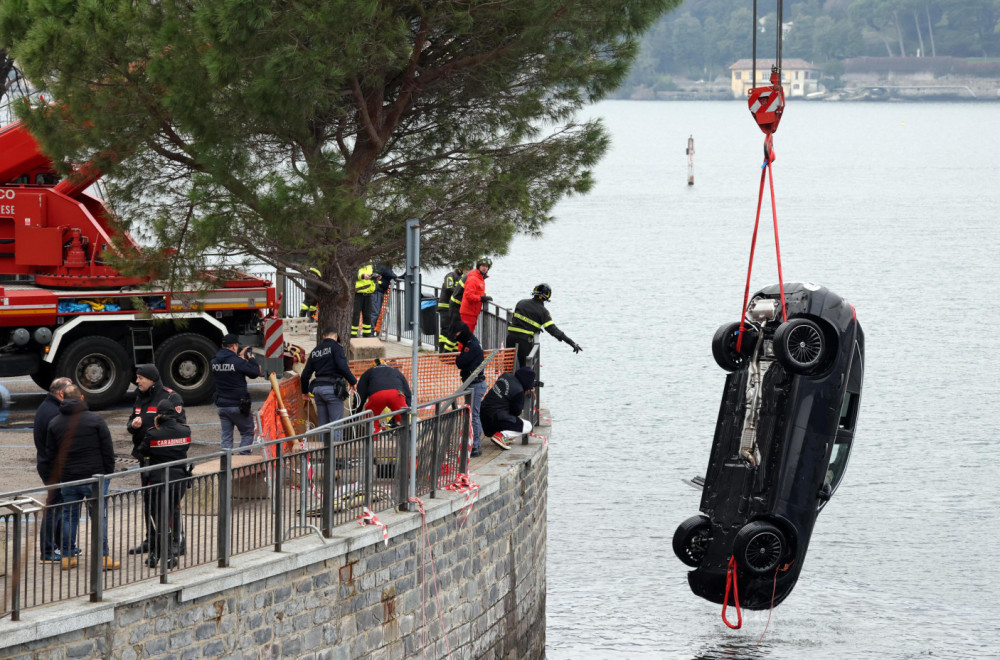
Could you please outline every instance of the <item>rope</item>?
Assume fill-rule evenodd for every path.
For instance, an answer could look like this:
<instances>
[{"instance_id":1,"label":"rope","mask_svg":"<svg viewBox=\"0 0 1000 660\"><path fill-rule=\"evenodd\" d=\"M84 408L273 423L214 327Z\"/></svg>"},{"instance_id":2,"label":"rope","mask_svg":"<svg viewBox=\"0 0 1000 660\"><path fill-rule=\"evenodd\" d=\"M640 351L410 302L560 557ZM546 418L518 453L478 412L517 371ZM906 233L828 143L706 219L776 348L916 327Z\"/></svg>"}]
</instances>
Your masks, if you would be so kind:
<instances>
[{"instance_id":1,"label":"rope","mask_svg":"<svg viewBox=\"0 0 1000 660\"><path fill-rule=\"evenodd\" d=\"M425 637L427 627L426 623L425 568L429 555L438 614L442 633L446 644L448 658L451 658L451 652L444 621L432 552L429 546L429 532L426 519L426 514L423 501L416 497L410 497L407 501L417 504L421 517L421 612L422 616L421 635L421 658L425 657L426 644Z\"/></svg>"},{"instance_id":2,"label":"rope","mask_svg":"<svg viewBox=\"0 0 1000 660\"><path fill-rule=\"evenodd\" d=\"M382 527L383 535L383 540L387 548L388 542L388 537L387 526L379 520L379 519L368 507L364 507L363 512L359 517L359 524L363 526L367 524L376 525Z\"/></svg>"},{"instance_id":3,"label":"rope","mask_svg":"<svg viewBox=\"0 0 1000 660\"><path fill-rule=\"evenodd\" d=\"M743 620L742 613L739 602L737 579L737 566L735 556L731 556L728 564L726 584L724 601L722 611L722 620L730 629L741 629ZM734 601L738 619L735 625L729 622L726 615L729 599L730 587L734 594Z\"/></svg>"},{"instance_id":4,"label":"rope","mask_svg":"<svg viewBox=\"0 0 1000 660\"><path fill-rule=\"evenodd\" d=\"M737 341L736 350L740 353L745 326L745 320L755 248L757 237L764 189L765 177L769 181L778 273L782 315L782 320L787 322L787 318L778 232L778 228L771 165L775 158L775 154L772 147L772 134L767 134L764 145L764 162L761 167L761 177L755 223L752 237L742 310L740 316L740 327Z\"/></svg>"},{"instance_id":5,"label":"rope","mask_svg":"<svg viewBox=\"0 0 1000 660\"><path fill-rule=\"evenodd\" d=\"M466 494L466 501L459 513L465 509L465 515L459 523L459 528L463 525L471 512L478 495L480 486L472 481L469 474L459 473L454 482L444 487L445 490Z\"/></svg>"},{"instance_id":6,"label":"rope","mask_svg":"<svg viewBox=\"0 0 1000 660\"><path fill-rule=\"evenodd\" d=\"M756 645L759 646L768 628L774 608L774 600L776 592L776 586L778 573L787 571L792 566L791 562L781 567L776 567L774 577L771 602L767 621L765 627L757 641Z\"/></svg>"}]
</instances>

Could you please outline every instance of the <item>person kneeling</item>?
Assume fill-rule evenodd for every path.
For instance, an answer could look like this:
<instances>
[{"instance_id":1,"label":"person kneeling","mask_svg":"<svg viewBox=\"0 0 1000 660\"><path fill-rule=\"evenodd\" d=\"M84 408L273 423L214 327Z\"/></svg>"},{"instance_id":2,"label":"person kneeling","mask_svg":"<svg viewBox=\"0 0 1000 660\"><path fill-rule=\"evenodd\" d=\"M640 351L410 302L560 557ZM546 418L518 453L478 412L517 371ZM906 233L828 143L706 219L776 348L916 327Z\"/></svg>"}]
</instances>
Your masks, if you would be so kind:
<instances>
[{"instance_id":1,"label":"person kneeling","mask_svg":"<svg viewBox=\"0 0 1000 660\"><path fill-rule=\"evenodd\" d=\"M535 374L531 368L523 367L512 373L506 373L501 375L487 393L481 404L480 417L484 435L490 436L492 441L503 450L510 449L509 439L531 432L532 423L518 416L523 410L525 393L534 388Z\"/></svg>"}]
</instances>

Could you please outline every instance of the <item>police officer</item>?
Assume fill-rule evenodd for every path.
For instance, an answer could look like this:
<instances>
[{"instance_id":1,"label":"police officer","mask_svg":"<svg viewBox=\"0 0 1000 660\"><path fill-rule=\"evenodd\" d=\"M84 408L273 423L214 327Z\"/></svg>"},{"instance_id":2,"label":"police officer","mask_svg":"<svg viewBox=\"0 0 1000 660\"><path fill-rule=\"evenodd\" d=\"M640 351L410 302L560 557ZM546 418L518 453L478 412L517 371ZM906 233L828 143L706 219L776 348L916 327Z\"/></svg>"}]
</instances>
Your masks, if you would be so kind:
<instances>
[{"instance_id":1,"label":"police officer","mask_svg":"<svg viewBox=\"0 0 1000 660\"><path fill-rule=\"evenodd\" d=\"M233 445L234 427L240 431L241 438L240 447L252 445L255 427L251 413L251 401L246 382L246 378L256 378L262 376L261 369L249 347L239 348L237 335L230 333L222 337L220 350L211 361L211 368L215 377L216 387L215 403L217 407L222 429L221 445L222 449L230 449ZM240 454L250 454L245 451Z\"/></svg>"},{"instance_id":2,"label":"police officer","mask_svg":"<svg viewBox=\"0 0 1000 660\"><path fill-rule=\"evenodd\" d=\"M309 355L300 378L302 394L312 394L317 408L318 424L321 426L340 419L343 415L343 403L348 391L347 382L352 390L358 382L349 367L344 350L339 343L339 336L336 328L330 327L324 332L323 339Z\"/></svg>"},{"instance_id":3,"label":"police officer","mask_svg":"<svg viewBox=\"0 0 1000 660\"><path fill-rule=\"evenodd\" d=\"M576 353L583 351L581 347L572 340L555 325L548 310L544 306L545 302L550 300L552 291L548 284L543 283L538 285L533 289L531 298L521 300L516 304L512 321L508 327L505 345L508 348L517 348L517 363L522 366L526 366L526 361L534 343L536 335L544 330L557 339L570 345Z\"/></svg>"},{"instance_id":4,"label":"police officer","mask_svg":"<svg viewBox=\"0 0 1000 660\"><path fill-rule=\"evenodd\" d=\"M351 337L373 337L373 330L371 314L371 296L377 287L373 264L369 263L359 268L355 285L355 294L351 322L352 320ZM356 324L360 315L360 326Z\"/></svg>"},{"instance_id":5,"label":"police officer","mask_svg":"<svg viewBox=\"0 0 1000 660\"><path fill-rule=\"evenodd\" d=\"M461 266L456 266L453 270L447 273L443 281L438 300L437 309L439 320L438 353L454 352L459 349L450 332L451 328L451 299L456 287L462 280L464 271Z\"/></svg>"},{"instance_id":6,"label":"police officer","mask_svg":"<svg viewBox=\"0 0 1000 660\"><path fill-rule=\"evenodd\" d=\"M169 568L175 568L178 563L177 557L184 554L184 538L175 533L174 525L169 532L167 550L163 553L160 547L161 533L168 521L163 519L161 499L167 497L167 511L175 512L173 518L178 520L181 500L189 485L188 465L178 465L169 468L148 472L148 489L144 490L144 495L148 494L146 513L147 537L150 542L150 552L146 565L156 567L160 558L166 561ZM181 421L182 412L168 400L163 400L156 406L156 415L153 426L147 429L138 450L143 457L146 465L153 466L179 460L186 459L191 443L191 428Z\"/></svg>"},{"instance_id":7,"label":"police officer","mask_svg":"<svg viewBox=\"0 0 1000 660\"><path fill-rule=\"evenodd\" d=\"M299 317L312 318L316 313L318 309L317 304L317 294L319 286L314 280L306 280L304 295L300 308ZM321 270L313 267L310 267L307 274L316 278L322 278Z\"/></svg>"},{"instance_id":8,"label":"police officer","mask_svg":"<svg viewBox=\"0 0 1000 660\"><path fill-rule=\"evenodd\" d=\"M136 397L132 413L127 423L127 430L132 436L133 449L132 456L139 460L141 468L145 466L144 457L138 450L144 439L146 431L153 426L158 404L166 399L176 408L182 409L183 402L179 394L161 383L159 371L153 364L141 364L136 367ZM129 550L129 554L141 554L149 551L150 544L148 536L141 544ZM178 514L175 522L177 537L181 536L181 522ZM148 486L148 474L143 472L140 483L144 486Z\"/></svg>"}]
</instances>

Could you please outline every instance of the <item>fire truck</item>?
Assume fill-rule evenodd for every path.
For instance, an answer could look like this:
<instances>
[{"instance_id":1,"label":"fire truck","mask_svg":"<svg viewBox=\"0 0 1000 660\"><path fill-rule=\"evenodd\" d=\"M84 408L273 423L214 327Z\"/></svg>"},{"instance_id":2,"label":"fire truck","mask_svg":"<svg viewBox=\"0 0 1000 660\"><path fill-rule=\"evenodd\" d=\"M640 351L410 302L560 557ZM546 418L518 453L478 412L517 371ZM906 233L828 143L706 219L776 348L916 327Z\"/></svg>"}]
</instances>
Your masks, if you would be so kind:
<instances>
[{"instance_id":1,"label":"fire truck","mask_svg":"<svg viewBox=\"0 0 1000 660\"><path fill-rule=\"evenodd\" d=\"M23 124L16 122L0 128L0 377L29 375L38 386L46 389L54 377L67 376L80 386L91 408L107 407L120 400L134 379L135 364L155 363L165 385L181 393L187 406L207 402L214 393L214 380L209 364L224 333L239 334L241 345L257 347L256 356L265 371L281 372L283 341L275 288L269 281L250 277L214 280L211 290L193 285L183 290L165 288L148 277L126 276L110 264L109 256L142 249L128 234L116 234L109 212L101 200L85 192L100 176L98 169L86 166L62 179Z\"/></svg>"}]
</instances>

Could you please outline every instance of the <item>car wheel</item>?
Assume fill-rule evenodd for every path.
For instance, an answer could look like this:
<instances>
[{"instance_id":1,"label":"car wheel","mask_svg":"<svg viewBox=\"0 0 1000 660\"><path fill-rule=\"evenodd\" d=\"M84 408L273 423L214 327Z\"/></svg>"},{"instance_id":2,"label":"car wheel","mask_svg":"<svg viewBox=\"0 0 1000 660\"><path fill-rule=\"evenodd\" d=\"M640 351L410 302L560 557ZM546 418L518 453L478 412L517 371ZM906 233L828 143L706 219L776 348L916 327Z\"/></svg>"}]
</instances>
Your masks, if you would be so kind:
<instances>
[{"instance_id":1,"label":"car wheel","mask_svg":"<svg viewBox=\"0 0 1000 660\"><path fill-rule=\"evenodd\" d=\"M740 346L740 352L736 348L738 342L740 323L734 322L722 326L716 331L712 341L712 352L716 362L723 369L728 372L736 371L744 365L748 357L752 355L757 339L757 332L749 327L745 327L743 333L743 340Z\"/></svg>"},{"instance_id":2,"label":"car wheel","mask_svg":"<svg viewBox=\"0 0 1000 660\"><path fill-rule=\"evenodd\" d=\"M734 544L734 555L741 566L750 573L756 575L762 575L771 573L776 569L787 551L786 540L783 533L774 525L763 521L752 521L746 525L738 532Z\"/></svg>"},{"instance_id":3,"label":"car wheel","mask_svg":"<svg viewBox=\"0 0 1000 660\"><path fill-rule=\"evenodd\" d=\"M165 385L180 394L186 406L196 405L207 402L215 391L215 382L210 363L217 351L216 345L205 337L194 333L183 333L166 339L157 349L157 366Z\"/></svg>"},{"instance_id":4,"label":"car wheel","mask_svg":"<svg viewBox=\"0 0 1000 660\"><path fill-rule=\"evenodd\" d=\"M711 536L711 526L709 518L704 515L700 514L691 517L681 523L676 530L673 537L673 549L677 557L685 564L692 567L696 567L700 565L706 553Z\"/></svg>"},{"instance_id":5,"label":"car wheel","mask_svg":"<svg viewBox=\"0 0 1000 660\"><path fill-rule=\"evenodd\" d=\"M68 377L80 388L90 409L99 409L115 403L121 399L129 385L130 375L128 368L130 362L123 346L111 338L100 336L89 336L77 340L59 355L55 375Z\"/></svg>"},{"instance_id":6,"label":"car wheel","mask_svg":"<svg viewBox=\"0 0 1000 660\"><path fill-rule=\"evenodd\" d=\"M826 357L827 343L823 331L815 321L801 317L792 319L780 325L775 332L773 348L776 359L788 372L800 374L808 373L820 365Z\"/></svg>"}]
</instances>

